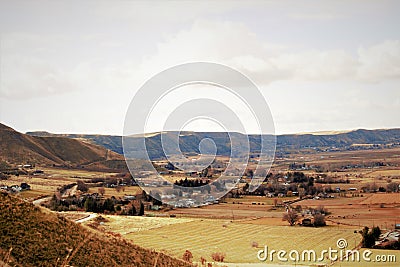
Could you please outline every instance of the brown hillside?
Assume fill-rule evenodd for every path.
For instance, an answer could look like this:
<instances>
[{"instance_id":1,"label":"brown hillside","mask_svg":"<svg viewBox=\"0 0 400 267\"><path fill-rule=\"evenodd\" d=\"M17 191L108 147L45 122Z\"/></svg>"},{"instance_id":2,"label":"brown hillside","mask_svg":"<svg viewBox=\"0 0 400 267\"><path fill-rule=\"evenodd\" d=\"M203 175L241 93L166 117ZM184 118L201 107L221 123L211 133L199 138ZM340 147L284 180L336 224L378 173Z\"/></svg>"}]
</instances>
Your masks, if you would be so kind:
<instances>
[{"instance_id":1,"label":"brown hillside","mask_svg":"<svg viewBox=\"0 0 400 267\"><path fill-rule=\"evenodd\" d=\"M182 261L172 258L164 254L144 249L133 244L121 238L112 237L86 228L64 218L5 193L0 192L0 258L0 263L7 258L8 264L12 266L91 266L95 267L106 266L153 266L156 260L158 267L169 266L192 266ZM5 255L11 250L10 256Z\"/></svg>"},{"instance_id":2,"label":"brown hillside","mask_svg":"<svg viewBox=\"0 0 400 267\"><path fill-rule=\"evenodd\" d=\"M0 123L0 147L1 151L0 156L0 160L8 161L12 163L27 163L50 164L62 164L85 165L112 160L123 160L122 156L114 152L108 150L100 146L83 142L73 139L61 137L39 137L26 135L18 132Z\"/></svg>"}]
</instances>

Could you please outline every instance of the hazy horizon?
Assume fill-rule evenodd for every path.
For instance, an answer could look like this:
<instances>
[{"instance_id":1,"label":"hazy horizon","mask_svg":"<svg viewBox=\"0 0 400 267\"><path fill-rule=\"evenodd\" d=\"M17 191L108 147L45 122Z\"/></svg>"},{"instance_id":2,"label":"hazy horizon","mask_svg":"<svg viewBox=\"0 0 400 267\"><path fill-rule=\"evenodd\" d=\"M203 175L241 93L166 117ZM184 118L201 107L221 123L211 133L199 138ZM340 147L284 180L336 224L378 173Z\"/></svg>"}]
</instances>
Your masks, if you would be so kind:
<instances>
[{"instance_id":1,"label":"hazy horizon","mask_svg":"<svg viewBox=\"0 0 400 267\"><path fill-rule=\"evenodd\" d=\"M344 133L360 130L381 130L400 129L400 127L393 127L391 128L358 128L342 130L326 130L310 132L297 132L279 133L275 133L275 135L289 135L293 134L300 135L304 134L325 135L323 134L330 135ZM46 132L52 134L61 134L94 135L107 135L122 136L121 134L115 133L116 134L110 133L109 134L98 132L55 132L49 131L45 129L27 130L28 131L19 130L11 125L1 122L0 123L12 128L17 131L22 133L35 132ZM209 130L211 131L181 131L184 132L204 132L219 133L224 131L215 131ZM149 132L138 134L133 135L149 135L159 133L162 131L157 131L158 132ZM257 133L247 133L250 135L257 135ZM172 132L170 131L163 131L164 132ZM243 134L245 133L239 132Z\"/></svg>"}]
</instances>

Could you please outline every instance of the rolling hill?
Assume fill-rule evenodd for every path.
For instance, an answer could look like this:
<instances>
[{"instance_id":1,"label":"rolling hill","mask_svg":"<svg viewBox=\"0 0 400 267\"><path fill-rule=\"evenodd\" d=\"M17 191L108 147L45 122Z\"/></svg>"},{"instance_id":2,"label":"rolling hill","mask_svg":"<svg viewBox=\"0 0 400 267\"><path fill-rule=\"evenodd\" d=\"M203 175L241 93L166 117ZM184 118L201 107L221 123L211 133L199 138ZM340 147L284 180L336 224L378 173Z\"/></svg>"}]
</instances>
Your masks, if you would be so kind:
<instances>
[{"instance_id":1,"label":"rolling hill","mask_svg":"<svg viewBox=\"0 0 400 267\"><path fill-rule=\"evenodd\" d=\"M102 233L77 224L47 210L2 192L0 192L0 266L64 266L91 266L95 267L102 266L135 266L139 267L158 266L174 266L179 267L192 266L187 263L158 252L147 250L131 243L122 238Z\"/></svg>"},{"instance_id":2,"label":"rolling hill","mask_svg":"<svg viewBox=\"0 0 400 267\"><path fill-rule=\"evenodd\" d=\"M384 145L400 145L400 129L388 129L368 130L361 129L352 131L327 133L289 134L276 136L276 151L279 153L284 153L288 151L311 148L318 149L336 148L341 149L356 149L355 145L361 144ZM210 138L215 141L219 155L229 155L231 150L228 133L214 132L182 132L180 137L179 144L182 151L186 153L199 153L198 146L201 139ZM77 135L71 134L61 135L57 135L45 132L28 132L27 135L38 136L62 136L86 141L95 144L100 145L117 153L122 154L123 152L121 136L103 135ZM145 136L147 149L151 159L163 158L160 133L155 133ZM250 148L252 152L260 152L260 136L256 135L249 135ZM141 136L132 136L130 141L134 148L136 144L139 150L140 146L136 143L140 140ZM271 136L262 136L264 138L271 141Z\"/></svg>"},{"instance_id":3,"label":"rolling hill","mask_svg":"<svg viewBox=\"0 0 400 267\"><path fill-rule=\"evenodd\" d=\"M0 124L0 160L21 164L27 163L34 164L61 165L84 166L93 166L107 168L119 161L124 161L124 159L120 154L108 150L102 146L71 138L61 137L41 137L28 135L20 133L5 125Z\"/></svg>"}]
</instances>

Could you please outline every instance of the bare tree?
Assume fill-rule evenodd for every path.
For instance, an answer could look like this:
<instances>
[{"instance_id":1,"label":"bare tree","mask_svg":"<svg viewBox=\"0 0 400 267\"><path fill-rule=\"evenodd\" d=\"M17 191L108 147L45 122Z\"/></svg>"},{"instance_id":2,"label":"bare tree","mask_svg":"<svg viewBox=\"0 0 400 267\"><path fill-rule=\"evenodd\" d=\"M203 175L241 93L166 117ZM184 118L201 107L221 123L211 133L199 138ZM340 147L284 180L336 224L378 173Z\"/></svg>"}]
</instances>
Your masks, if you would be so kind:
<instances>
[{"instance_id":1,"label":"bare tree","mask_svg":"<svg viewBox=\"0 0 400 267\"><path fill-rule=\"evenodd\" d=\"M290 222L288 223L292 226L296 223L298 219L298 215L296 211L292 210L288 210L283 216L282 220L285 221Z\"/></svg>"},{"instance_id":2,"label":"bare tree","mask_svg":"<svg viewBox=\"0 0 400 267\"><path fill-rule=\"evenodd\" d=\"M192 253L188 250L187 249L183 255L183 260L190 263L192 262L193 257Z\"/></svg>"},{"instance_id":3,"label":"bare tree","mask_svg":"<svg viewBox=\"0 0 400 267\"><path fill-rule=\"evenodd\" d=\"M395 182L392 182L388 184L387 187L387 191L394 192L398 192L399 190L399 184Z\"/></svg>"}]
</instances>

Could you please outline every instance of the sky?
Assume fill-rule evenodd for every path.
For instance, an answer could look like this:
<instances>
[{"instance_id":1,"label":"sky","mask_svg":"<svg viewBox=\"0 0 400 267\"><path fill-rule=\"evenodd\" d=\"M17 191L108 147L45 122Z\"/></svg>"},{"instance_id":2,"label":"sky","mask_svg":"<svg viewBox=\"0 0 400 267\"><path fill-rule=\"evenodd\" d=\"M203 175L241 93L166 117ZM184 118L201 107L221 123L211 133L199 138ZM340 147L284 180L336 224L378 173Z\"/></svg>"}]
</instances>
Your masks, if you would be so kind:
<instances>
[{"instance_id":1,"label":"sky","mask_svg":"<svg viewBox=\"0 0 400 267\"><path fill-rule=\"evenodd\" d=\"M399 128L400 92L400 1L370 1L214 1L5 1L0 3L0 122L10 126L21 132L40 130L58 133L122 134L127 110L132 99L143 84L159 72L179 64L198 61L220 63L240 71L257 85L269 106L277 134L337 130L389 128ZM185 129L209 131L218 130L212 123L200 121ZM147 129L151 132L161 130L162 119ZM189 88L181 99L196 97L193 88ZM158 108L159 114L165 114L172 102L164 100L165 108Z\"/></svg>"}]
</instances>

